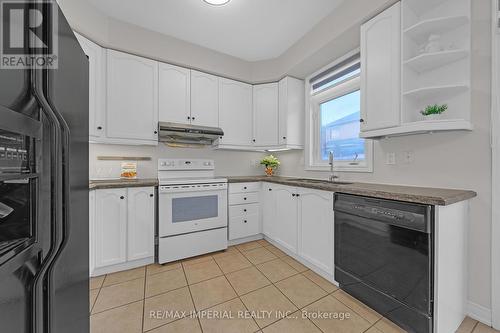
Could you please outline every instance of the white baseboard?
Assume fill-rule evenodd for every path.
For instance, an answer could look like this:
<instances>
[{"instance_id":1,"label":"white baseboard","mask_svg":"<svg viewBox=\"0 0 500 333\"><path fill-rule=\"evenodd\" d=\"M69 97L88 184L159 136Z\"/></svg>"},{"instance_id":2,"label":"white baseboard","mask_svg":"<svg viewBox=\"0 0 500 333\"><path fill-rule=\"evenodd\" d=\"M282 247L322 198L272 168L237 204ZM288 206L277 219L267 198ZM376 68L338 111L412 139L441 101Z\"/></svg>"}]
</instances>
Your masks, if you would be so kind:
<instances>
[{"instance_id":1,"label":"white baseboard","mask_svg":"<svg viewBox=\"0 0 500 333\"><path fill-rule=\"evenodd\" d=\"M488 326L492 326L492 313L491 309L489 309L477 304L470 301L468 301L467 306L467 315L473 319L477 320Z\"/></svg>"},{"instance_id":2,"label":"white baseboard","mask_svg":"<svg viewBox=\"0 0 500 333\"><path fill-rule=\"evenodd\" d=\"M256 235L247 237L228 241L228 246L232 246L241 244L257 240L260 240L264 238L262 234L260 234Z\"/></svg>"},{"instance_id":3,"label":"white baseboard","mask_svg":"<svg viewBox=\"0 0 500 333\"><path fill-rule=\"evenodd\" d=\"M100 276L105 274L109 274L122 271L136 268L148 265L154 263L155 261L154 257L150 257L146 258L123 263L99 268L94 268L94 270L90 272L90 276L93 277Z\"/></svg>"}]
</instances>

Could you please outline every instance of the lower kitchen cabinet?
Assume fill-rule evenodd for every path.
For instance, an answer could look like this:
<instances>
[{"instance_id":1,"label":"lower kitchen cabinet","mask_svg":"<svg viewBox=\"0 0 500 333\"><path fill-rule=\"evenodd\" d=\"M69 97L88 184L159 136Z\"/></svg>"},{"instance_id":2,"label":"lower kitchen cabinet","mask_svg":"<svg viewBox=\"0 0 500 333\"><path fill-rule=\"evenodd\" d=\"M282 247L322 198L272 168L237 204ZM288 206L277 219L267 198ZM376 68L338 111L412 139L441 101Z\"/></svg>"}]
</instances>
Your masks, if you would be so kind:
<instances>
[{"instance_id":1,"label":"lower kitchen cabinet","mask_svg":"<svg viewBox=\"0 0 500 333\"><path fill-rule=\"evenodd\" d=\"M90 212L91 220L90 237L91 247L91 275L99 275L132 268L146 264L154 261L154 252L155 192L153 187L149 188L136 188L104 189L95 190L95 203L90 202L90 207L95 206L95 212Z\"/></svg>"},{"instance_id":2,"label":"lower kitchen cabinet","mask_svg":"<svg viewBox=\"0 0 500 333\"><path fill-rule=\"evenodd\" d=\"M274 206L275 212L275 229L274 240L279 244L293 253L297 253L298 233L297 196L296 198L297 188L286 186L274 186L272 190L274 198L275 208Z\"/></svg>"},{"instance_id":3,"label":"lower kitchen cabinet","mask_svg":"<svg viewBox=\"0 0 500 333\"><path fill-rule=\"evenodd\" d=\"M259 235L261 231L260 214L259 201L260 183L242 183L238 184L229 184L229 240L231 241Z\"/></svg>"},{"instance_id":4,"label":"lower kitchen cabinet","mask_svg":"<svg viewBox=\"0 0 500 333\"><path fill-rule=\"evenodd\" d=\"M268 238L288 251L321 270L324 276L330 276L333 280L334 264L334 225L333 196L332 192L264 183L262 190L262 208L263 234Z\"/></svg>"},{"instance_id":5,"label":"lower kitchen cabinet","mask_svg":"<svg viewBox=\"0 0 500 333\"><path fill-rule=\"evenodd\" d=\"M299 234L298 241L298 254L305 259L328 273L333 275L334 269L334 222L333 199L333 193L324 191L307 189L299 189L298 206Z\"/></svg>"}]
</instances>

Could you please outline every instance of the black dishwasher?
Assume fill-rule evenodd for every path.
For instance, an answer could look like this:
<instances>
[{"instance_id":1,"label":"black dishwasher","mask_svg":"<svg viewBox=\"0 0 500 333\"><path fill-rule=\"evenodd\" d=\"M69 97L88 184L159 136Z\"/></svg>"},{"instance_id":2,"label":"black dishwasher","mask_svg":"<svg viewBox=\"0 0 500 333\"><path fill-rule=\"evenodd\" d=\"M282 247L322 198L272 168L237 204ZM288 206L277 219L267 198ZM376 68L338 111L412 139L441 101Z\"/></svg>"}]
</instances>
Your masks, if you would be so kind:
<instances>
[{"instance_id":1,"label":"black dishwasher","mask_svg":"<svg viewBox=\"0 0 500 333\"><path fill-rule=\"evenodd\" d=\"M434 222L432 206L371 198L345 194L335 194L334 208L335 212L335 277L341 288L408 331L418 333L433 333L433 226Z\"/></svg>"}]
</instances>

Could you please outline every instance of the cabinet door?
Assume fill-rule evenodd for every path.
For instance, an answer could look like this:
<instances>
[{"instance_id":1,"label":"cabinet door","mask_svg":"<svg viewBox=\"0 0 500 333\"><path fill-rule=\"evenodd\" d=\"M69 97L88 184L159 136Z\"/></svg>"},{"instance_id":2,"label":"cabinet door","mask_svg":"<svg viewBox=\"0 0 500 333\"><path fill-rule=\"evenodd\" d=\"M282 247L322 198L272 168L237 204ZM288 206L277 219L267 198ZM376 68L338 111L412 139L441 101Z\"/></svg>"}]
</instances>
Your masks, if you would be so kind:
<instances>
[{"instance_id":1,"label":"cabinet door","mask_svg":"<svg viewBox=\"0 0 500 333\"><path fill-rule=\"evenodd\" d=\"M284 186L274 186L272 190L275 202L275 209L276 213L275 220L275 241L286 248L293 253L297 253L298 233L297 197L295 196L297 189L292 187Z\"/></svg>"},{"instance_id":2,"label":"cabinet door","mask_svg":"<svg viewBox=\"0 0 500 333\"><path fill-rule=\"evenodd\" d=\"M191 108L191 99L190 92L191 88L190 83L190 70L185 68L175 66L163 63L159 63L159 121L164 122L169 122L189 124L191 118L190 114Z\"/></svg>"},{"instance_id":3,"label":"cabinet door","mask_svg":"<svg viewBox=\"0 0 500 333\"><path fill-rule=\"evenodd\" d=\"M78 34L75 34L83 50L88 57L89 65L89 135L91 141L104 136L105 106L105 50L98 45Z\"/></svg>"},{"instance_id":4,"label":"cabinet door","mask_svg":"<svg viewBox=\"0 0 500 333\"><path fill-rule=\"evenodd\" d=\"M216 76L192 70L191 73L191 123L197 125L213 127L219 127L219 114L218 116L219 108L219 78Z\"/></svg>"},{"instance_id":5,"label":"cabinet door","mask_svg":"<svg viewBox=\"0 0 500 333\"><path fill-rule=\"evenodd\" d=\"M108 138L128 140L132 142L147 144L157 144L158 118L158 63L152 60L112 50L107 50L107 129L106 133Z\"/></svg>"},{"instance_id":6,"label":"cabinet door","mask_svg":"<svg viewBox=\"0 0 500 333\"><path fill-rule=\"evenodd\" d=\"M127 210L128 232L127 257L128 261L146 258L154 256L154 233L155 211L155 191L152 186L147 188L129 188L127 199L128 206Z\"/></svg>"},{"instance_id":7,"label":"cabinet door","mask_svg":"<svg viewBox=\"0 0 500 333\"><path fill-rule=\"evenodd\" d=\"M269 84L253 85L253 131L254 137L253 141L255 146L276 146L278 143L278 83L271 83Z\"/></svg>"},{"instance_id":8,"label":"cabinet door","mask_svg":"<svg viewBox=\"0 0 500 333\"><path fill-rule=\"evenodd\" d=\"M262 215L262 226L263 234L268 237L274 240L276 233L276 204L274 195L273 190L273 184L268 183L264 183L262 189L261 199Z\"/></svg>"},{"instance_id":9,"label":"cabinet door","mask_svg":"<svg viewBox=\"0 0 500 333\"><path fill-rule=\"evenodd\" d=\"M280 145L304 146L304 141L305 102L305 85L303 81L294 78L286 77L279 82L279 131L278 136Z\"/></svg>"},{"instance_id":10,"label":"cabinet door","mask_svg":"<svg viewBox=\"0 0 500 333\"><path fill-rule=\"evenodd\" d=\"M95 226L94 230L95 234L94 240L95 250L95 268L99 268L120 263L126 262L127 256L126 250L127 234L127 210L126 189L110 189L108 190L96 190L96 205Z\"/></svg>"},{"instance_id":11,"label":"cabinet door","mask_svg":"<svg viewBox=\"0 0 500 333\"><path fill-rule=\"evenodd\" d=\"M95 255L94 242L95 234L94 230L95 226L95 216L96 212L95 207L95 191L89 191L89 273L92 277L95 265L94 262L95 262L94 255Z\"/></svg>"},{"instance_id":12,"label":"cabinet door","mask_svg":"<svg viewBox=\"0 0 500 333\"><path fill-rule=\"evenodd\" d=\"M334 223L333 200L333 193L329 192L306 189L300 189L298 201L299 239L298 253L302 257L328 273L333 275L334 261Z\"/></svg>"},{"instance_id":13,"label":"cabinet door","mask_svg":"<svg viewBox=\"0 0 500 333\"><path fill-rule=\"evenodd\" d=\"M361 28L361 114L362 120L361 127L362 131L392 127L400 125L401 75L401 5L398 3L366 23Z\"/></svg>"},{"instance_id":14,"label":"cabinet door","mask_svg":"<svg viewBox=\"0 0 500 333\"><path fill-rule=\"evenodd\" d=\"M236 81L220 78L219 81L219 122L220 126L225 133L224 137L220 140L220 145L229 145L247 147L252 145L252 97L253 91L251 85Z\"/></svg>"}]
</instances>

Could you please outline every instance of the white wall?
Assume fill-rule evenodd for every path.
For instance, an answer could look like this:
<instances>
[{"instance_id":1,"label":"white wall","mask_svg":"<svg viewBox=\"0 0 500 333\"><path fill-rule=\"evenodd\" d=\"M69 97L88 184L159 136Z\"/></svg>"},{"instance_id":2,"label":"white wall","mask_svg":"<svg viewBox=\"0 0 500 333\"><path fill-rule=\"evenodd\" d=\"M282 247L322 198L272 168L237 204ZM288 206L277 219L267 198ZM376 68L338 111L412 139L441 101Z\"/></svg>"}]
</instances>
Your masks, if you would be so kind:
<instances>
[{"instance_id":1,"label":"white wall","mask_svg":"<svg viewBox=\"0 0 500 333\"><path fill-rule=\"evenodd\" d=\"M347 173L340 175L346 180L472 189L478 192L478 197L471 202L471 215L469 235L470 257L469 284L469 297L472 302L489 309L491 305L491 168L490 133L491 17L491 4L489 0L472 0L473 8L472 120L475 128L472 132L439 133L431 135L420 135L383 140L374 144L374 172L369 174ZM166 61L249 82L261 82L274 80L286 74L303 78L357 46L359 42L359 25L369 16L395 2L395 0L349 0L294 45L277 59L253 63L245 62L229 56L104 17L78 0L63 0L63 10L69 21L76 30L106 46ZM242 175L261 174L261 167L251 166L252 162L263 155L256 153L198 150L91 145L91 173L97 165L113 163L119 168L118 162L96 162L96 155L143 155L153 157L153 162L139 162L140 177L153 177L156 173L156 157L201 157L216 159L218 175ZM326 178L326 173L304 171L304 155L299 152L278 153L283 163L280 172L285 175ZM384 165L386 152L397 152L398 164L394 166ZM402 154L406 150L414 153L414 163L402 164Z\"/></svg>"},{"instance_id":2,"label":"white wall","mask_svg":"<svg viewBox=\"0 0 500 333\"><path fill-rule=\"evenodd\" d=\"M478 191L478 197L472 200L470 208L471 215L469 233L470 260L469 281L469 300L486 308L491 309L491 161L490 138L491 43L491 0L473 0L472 47L472 121L475 127L473 132L440 133L393 138L374 142L374 173L340 173L341 179L347 180L436 187L468 189ZM300 152L287 152L277 154L282 161L281 174L305 177L326 178L328 174L321 172L304 172L304 154ZM397 165L385 165L385 156L388 151L397 153ZM404 164L402 154L410 150L414 156L414 163Z\"/></svg>"}]
</instances>

